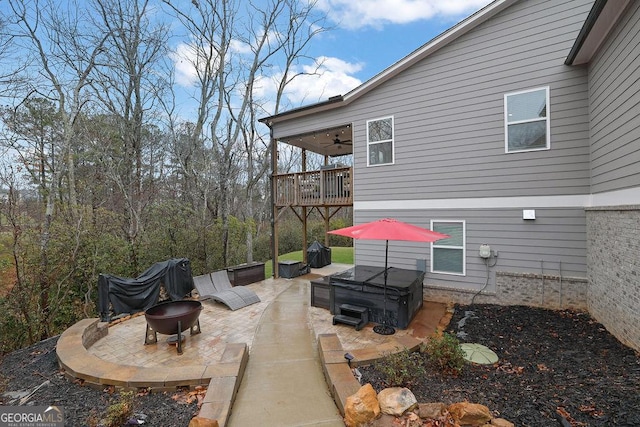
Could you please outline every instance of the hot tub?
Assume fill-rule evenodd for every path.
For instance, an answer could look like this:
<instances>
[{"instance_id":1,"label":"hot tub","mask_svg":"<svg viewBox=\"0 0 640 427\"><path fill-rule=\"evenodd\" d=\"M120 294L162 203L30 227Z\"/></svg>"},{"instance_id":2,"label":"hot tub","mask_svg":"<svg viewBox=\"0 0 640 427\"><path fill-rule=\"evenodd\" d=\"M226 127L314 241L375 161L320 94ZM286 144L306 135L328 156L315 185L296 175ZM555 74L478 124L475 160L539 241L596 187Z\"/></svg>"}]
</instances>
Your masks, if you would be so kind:
<instances>
[{"instance_id":1,"label":"hot tub","mask_svg":"<svg viewBox=\"0 0 640 427\"><path fill-rule=\"evenodd\" d=\"M332 275L330 280L331 308L333 313L339 313L339 305L346 304L368 308L369 320L376 323L383 323L384 303L384 268L362 265L357 266L338 274ZM425 272L391 267L387 271L386 302L386 324L405 330L423 304L423 283Z\"/></svg>"}]
</instances>

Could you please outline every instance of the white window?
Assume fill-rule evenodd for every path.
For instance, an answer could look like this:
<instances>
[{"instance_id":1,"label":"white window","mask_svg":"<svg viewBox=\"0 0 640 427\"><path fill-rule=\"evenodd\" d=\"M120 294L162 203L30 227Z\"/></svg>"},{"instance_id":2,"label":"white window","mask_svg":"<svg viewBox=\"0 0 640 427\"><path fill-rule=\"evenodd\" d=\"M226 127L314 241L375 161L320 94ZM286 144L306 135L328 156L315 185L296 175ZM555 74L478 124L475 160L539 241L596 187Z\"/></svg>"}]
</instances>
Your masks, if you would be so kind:
<instances>
[{"instance_id":1,"label":"white window","mask_svg":"<svg viewBox=\"0 0 640 427\"><path fill-rule=\"evenodd\" d=\"M504 95L505 127L505 153L517 152L543 150L550 149L549 91L549 87L533 89Z\"/></svg>"},{"instance_id":2,"label":"white window","mask_svg":"<svg viewBox=\"0 0 640 427\"><path fill-rule=\"evenodd\" d=\"M433 242L431 246L431 272L458 275L466 275L465 258L466 234L465 225L465 221L457 220L431 220L431 230L449 235L451 237Z\"/></svg>"},{"instance_id":3,"label":"white window","mask_svg":"<svg viewBox=\"0 0 640 427\"><path fill-rule=\"evenodd\" d=\"M368 166L389 164L393 164L394 160L394 120L392 116L384 118L367 121L367 138Z\"/></svg>"}]
</instances>

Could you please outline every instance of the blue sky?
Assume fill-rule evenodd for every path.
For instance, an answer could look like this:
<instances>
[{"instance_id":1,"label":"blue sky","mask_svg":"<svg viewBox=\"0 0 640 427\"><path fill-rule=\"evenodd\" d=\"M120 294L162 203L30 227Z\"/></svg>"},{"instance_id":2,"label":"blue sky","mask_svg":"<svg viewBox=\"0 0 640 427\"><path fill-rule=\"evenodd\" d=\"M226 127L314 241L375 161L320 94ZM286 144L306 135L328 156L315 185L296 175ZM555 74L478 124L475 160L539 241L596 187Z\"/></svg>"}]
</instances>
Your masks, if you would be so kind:
<instances>
[{"instance_id":1,"label":"blue sky","mask_svg":"<svg viewBox=\"0 0 640 427\"><path fill-rule=\"evenodd\" d=\"M288 94L293 104L302 105L327 99L328 97L345 93L374 76L463 19L490 3L492 0L319 0L319 5L329 16L331 24L337 28L322 34L312 42L310 56L327 58L324 76L306 78L293 84Z\"/></svg>"},{"instance_id":2,"label":"blue sky","mask_svg":"<svg viewBox=\"0 0 640 427\"><path fill-rule=\"evenodd\" d=\"M293 108L325 100L332 96L345 94L385 69L455 24L488 4L492 0L305 0L316 2L316 7L328 16L327 25L333 28L316 36L311 42L308 61L296 71L315 70L315 63L322 63L321 75L305 75L295 79L287 88L284 109ZM176 90L179 101L178 110L185 117L190 117L196 109L194 99L198 93L194 78L195 74L189 40L168 14L163 16L177 33L170 42L170 57L176 72ZM259 98L266 100L265 111L270 113L269 100L274 98L274 87L268 76L264 76L264 83L260 89ZM79 0L78 4L71 2L66 3L70 8L89 5L88 0ZM163 9L161 0L151 0L158 8L150 7L148 11L159 11ZM192 7L193 0L174 0L179 3L183 2L185 7ZM0 1L0 11L9 12L6 2ZM271 71L276 75L279 71L276 63ZM26 1L30 8L36 7L37 3ZM248 48L238 45L238 52ZM238 0L239 6L248 0ZM254 0L257 4L266 0Z\"/></svg>"},{"instance_id":3,"label":"blue sky","mask_svg":"<svg viewBox=\"0 0 640 427\"><path fill-rule=\"evenodd\" d=\"M284 110L323 101L332 96L345 94L393 64L441 33L488 4L492 0L317 0L317 5L328 17L327 25L333 28L317 36L312 40L309 52L310 59L296 71L315 71L315 63L322 63L322 75L306 75L296 78L288 87L285 93L287 100ZM187 65L191 61L175 62L178 85L187 92L194 89L189 87L193 77L193 70ZM268 100L274 98L275 86L268 82L268 75L259 85L258 96ZM187 115L195 105L187 101L182 107L182 112ZM180 46L175 46L177 59L190 56L181 52ZM265 111L272 113L267 101ZM274 68L273 73L279 72Z\"/></svg>"}]
</instances>

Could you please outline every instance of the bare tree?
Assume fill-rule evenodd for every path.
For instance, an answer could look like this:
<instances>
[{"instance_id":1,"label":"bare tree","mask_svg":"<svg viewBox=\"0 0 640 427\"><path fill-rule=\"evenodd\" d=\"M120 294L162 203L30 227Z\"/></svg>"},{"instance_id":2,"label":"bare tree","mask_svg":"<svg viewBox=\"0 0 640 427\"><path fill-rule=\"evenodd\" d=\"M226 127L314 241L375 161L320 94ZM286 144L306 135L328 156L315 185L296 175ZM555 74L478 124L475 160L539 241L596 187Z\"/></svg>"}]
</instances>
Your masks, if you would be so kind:
<instances>
[{"instance_id":1,"label":"bare tree","mask_svg":"<svg viewBox=\"0 0 640 427\"><path fill-rule=\"evenodd\" d=\"M160 72L169 30L161 23L150 19L152 12L148 0L95 0L95 6L100 19L96 24L108 35L101 57L102 63L96 68L93 83L95 94L107 112L117 120L120 150L110 151L111 156L104 156L104 164L109 170L109 175L121 191L126 203L126 213L129 221L128 234L133 265L137 268L137 240L144 227L142 214L152 192L145 185L144 177L150 178L148 160L145 165L144 154L149 145L145 130L153 121L160 104L158 100L163 96L165 81Z\"/></svg>"},{"instance_id":2,"label":"bare tree","mask_svg":"<svg viewBox=\"0 0 640 427\"><path fill-rule=\"evenodd\" d=\"M253 39L260 42L255 44L254 55L255 60L248 74L249 87L246 96L247 119L242 127L244 145L247 161L246 199L247 203L247 217L255 218L254 204L255 194L270 165L271 141L258 131L258 113L278 114L285 89L295 78L304 74L296 67L304 58L308 59L306 52L312 39L329 28L325 27L326 17L317 11L315 1L303 2L294 0L283 2L283 9L281 13L268 14L257 10L255 15L263 17L258 28L265 28L270 31L251 31ZM269 68L269 63L277 54L278 62L283 64L276 83L276 94L273 111L265 112L263 108L263 101L254 99L256 81ZM246 241L247 247L247 262L252 262L253 235L247 231ZM268 200L266 193L261 196L264 201ZM263 45L267 45L265 52L261 52Z\"/></svg>"},{"instance_id":3,"label":"bare tree","mask_svg":"<svg viewBox=\"0 0 640 427\"><path fill-rule=\"evenodd\" d=\"M55 105L60 127L60 139L56 141L55 149L62 160L52 170L51 179L47 180L45 211L40 236L40 253L39 300L41 321L45 326L42 336L48 336L48 326L51 320L50 292L53 284L50 279L49 248L51 237L51 228L56 210L56 201L59 196L58 186L66 176L68 201L73 215L77 204L73 145L76 119L87 101L86 88L90 74L95 65L96 57L101 50L106 36L98 34L91 28L82 26L87 21L82 17L86 10L74 2L60 4L54 1L9 0L6 18L9 23L8 32L22 54L18 67L24 73L28 73L28 91L16 99L19 104L35 96L50 100Z\"/></svg>"},{"instance_id":4,"label":"bare tree","mask_svg":"<svg viewBox=\"0 0 640 427\"><path fill-rule=\"evenodd\" d=\"M214 167L219 172L218 187L219 210L223 225L225 253L223 260L227 261L228 243L227 228L230 212L232 191L240 181L244 189L244 218L255 218L254 203L256 189L269 167L268 146L260 136L256 126L258 112L262 111L259 102L254 98L256 82L269 70L271 61L283 62L286 68L278 85L279 103L285 87L295 76L293 66L301 60L310 40L324 30L322 15L316 15L313 3L295 0L274 0L259 4L229 0L194 0L188 9L169 0L164 0L172 9L190 35L189 53L181 59L190 61L196 76L193 83L198 88L197 97L199 107L193 131L194 140L210 141L214 152ZM247 262L252 261L252 232L247 232ZM240 160L245 164L239 168Z\"/></svg>"}]
</instances>

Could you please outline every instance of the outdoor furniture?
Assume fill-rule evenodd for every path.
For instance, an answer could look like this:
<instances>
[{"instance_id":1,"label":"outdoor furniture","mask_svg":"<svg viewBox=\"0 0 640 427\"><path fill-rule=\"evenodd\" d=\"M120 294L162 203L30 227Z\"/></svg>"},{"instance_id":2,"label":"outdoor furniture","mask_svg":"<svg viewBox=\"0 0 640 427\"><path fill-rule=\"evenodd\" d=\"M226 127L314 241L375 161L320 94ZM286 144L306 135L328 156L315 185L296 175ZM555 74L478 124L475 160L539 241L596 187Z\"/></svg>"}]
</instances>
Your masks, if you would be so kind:
<instances>
[{"instance_id":1,"label":"outdoor furniture","mask_svg":"<svg viewBox=\"0 0 640 427\"><path fill-rule=\"evenodd\" d=\"M384 267L380 267L361 265L357 265L353 268L330 276L330 301L333 314L341 314L341 306L348 305L368 308L367 321L388 325L402 329L406 329L411 321L422 306L423 300L423 286L424 272L393 267L387 268L387 277L385 285Z\"/></svg>"},{"instance_id":2,"label":"outdoor furniture","mask_svg":"<svg viewBox=\"0 0 640 427\"><path fill-rule=\"evenodd\" d=\"M349 304L341 304L338 308L338 314L334 315L333 320L333 325L341 323L354 326L356 331L360 330L369 323L368 314L368 308Z\"/></svg>"},{"instance_id":3,"label":"outdoor furniture","mask_svg":"<svg viewBox=\"0 0 640 427\"><path fill-rule=\"evenodd\" d=\"M178 301L167 301L153 306L145 311L145 316L147 323L145 335L145 344L153 344L157 343L157 333L168 335L178 334L175 340L177 344L177 354L182 355L182 332L190 328L190 335L195 335L201 333L200 326L198 318L202 309L202 305L199 301L187 300L182 300ZM170 337L169 342L174 342Z\"/></svg>"},{"instance_id":4,"label":"outdoor furniture","mask_svg":"<svg viewBox=\"0 0 640 427\"><path fill-rule=\"evenodd\" d=\"M102 322L110 322L112 314L117 315L125 313L131 314L146 310L158 302L162 286L171 300L181 300L193 290L192 276L190 261L186 258L175 258L154 264L136 278L125 278L108 274L100 274L98 278L98 310Z\"/></svg>"},{"instance_id":5,"label":"outdoor furniture","mask_svg":"<svg viewBox=\"0 0 640 427\"><path fill-rule=\"evenodd\" d=\"M299 261L287 260L279 261L278 266L278 273L279 277L286 278L293 278L309 273L309 266Z\"/></svg>"},{"instance_id":6,"label":"outdoor furniture","mask_svg":"<svg viewBox=\"0 0 640 427\"><path fill-rule=\"evenodd\" d=\"M265 280L265 262L255 262L253 263L246 263L226 268L232 286L242 286Z\"/></svg>"},{"instance_id":7,"label":"outdoor furniture","mask_svg":"<svg viewBox=\"0 0 640 427\"><path fill-rule=\"evenodd\" d=\"M252 289L245 287L232 287L226 270L220 270L212 273L194 277L194 285L197 290L201 300L211 299L223 303L232 310L236 310L261 301L257 294Z\"/></svg>"},{"instance_id":8,"label":"outdoor furniture","mask_svg":"<svg viewBox=\"0 0 640 427\"><path fill-rule=\"evenodd\" d=\"M310 281L311 287L311 306L323 308L331 311L330 290L330 276L323 276L323 277L316 279Z\"/></svg>"},{"instance_id":9,"label":"outdoor furniture","mask_svg":"<svg viewBox=\"0 0 640 427\"><path fill-rule=\"evenodd\" d=\"M309 267L314 268L320 268L331 264L331 248L323 245L316 240L307 248L307 258Z\"/></svg>"}]
</instances>

